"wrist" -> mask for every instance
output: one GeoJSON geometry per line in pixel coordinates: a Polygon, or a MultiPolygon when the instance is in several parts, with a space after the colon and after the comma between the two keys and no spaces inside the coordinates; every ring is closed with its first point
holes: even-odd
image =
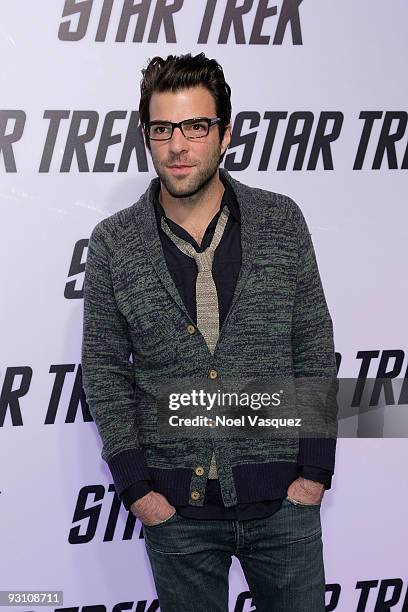
{"type": "Polygon", "coordinates": [[[325,485],[322,483],[301,477],[299,477],[298,480],[299,488],[306,493],[313,494],[315,494],[317,490],[318,491],[322,491],[325,489],[325,485]]]}
{"type": "Polygon", "coordinates": [[[154,495],[152,491],[149,491],[148,493],[134,501],[132,504],[133,508],[138,510],[142,509],[147,506],[151,506],[155,496],[154,495]]]}

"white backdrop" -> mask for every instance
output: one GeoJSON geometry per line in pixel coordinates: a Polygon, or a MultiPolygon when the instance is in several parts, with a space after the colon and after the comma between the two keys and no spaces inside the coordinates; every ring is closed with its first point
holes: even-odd
{"type": "MultiPolygon", "coordinates": [[[[309,225],[334,326],[336,351],[341,355],[339,377],[357,377],[362,363],[361,351],[373,351],[368,375],[375,378],[384,351],[402,351],[401,379],[407,368],[406,300],[407,180],[406,72],[408,4],[403,0],[385,3],[379,0],[281,0],[266,2],[259,0],[160,0],[134,2],[141,12],[130,19],[127,33],[122,12],[133,3],[123,0],[19,2],[2,0],[0,16],[0,85],[1,267],[2,271],[0,385],[0,590],[63,590],[64,605],[42,608],[27,604],[21,610],[61,609],[88,612],[157,610],[156,593],[138,519],[124,531],[129,514],[117,505],[110,474],[100,458],[100,441],[81,397],[79,365],[82,329],[82,291],[86,241],[97,222],[136,201],[155,173],[143,150],[131,151],[138,131],[130,125],[131,115],[138,107],[140,71],[154,55],[204,52],[221,63],[232,90],[234,140],[224,164],[235,177],[248,184],[288,194],[301,206],[309,225]],[[289,138],[293,113],[307,113],[313,123],[303,158],[296,167],[297,143],[291,147],[286,167],[278,163],[289,138]],[[338,126],[339,134],[330,144],[331,155],[319,155],[315,166],[308,166],[320,116],[330,112],[325,135],[338,126]],[[360,113],[373,114],[374,120],[361,167],[353,169],[366,121],[360,113]],[[214,12],[205,42],[198,42],[205,9],[214,12]],[[277,112],[282,113],[274,140],[267,128],[277,112]],[[272,147],[268,164],[259,170],[264,145],[272,147]],[[86,141],[70,154],[76,130],[86,141]],[[228,13],[237,5],[234,27],[228,33],[228,13]],[[157,18],[167,10],[167,20],[155,34],[157,18]],[[261,13],[274,5],[278,10],[262,20],[261,13]],[[244,12],[240,27],[239,6],[244,12]]],[[[322,511],[328,611],[408,612],[406,440],[402,439],[339,439],[333,488],[325,494],[322,511]]],[[[231,570],[230,609],[236,612],[254,610],[239,563],[235,558],[231,570]]],[[[306,129],[301,115],[294,131],[297,135],[306,129]]],[[[388,372],[397,361],[389,354],[388,372]]]]}

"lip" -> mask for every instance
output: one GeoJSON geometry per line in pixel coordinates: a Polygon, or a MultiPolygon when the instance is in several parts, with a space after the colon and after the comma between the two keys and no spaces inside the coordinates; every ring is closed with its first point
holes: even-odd
{"type": "Polygon", "coordinates": [[[169,166],[167,167],[171,170],[170,171],[176,174],[181,174],[188,173],[193,166],[183,165],[175,165],[171,166],[169,166]]]}

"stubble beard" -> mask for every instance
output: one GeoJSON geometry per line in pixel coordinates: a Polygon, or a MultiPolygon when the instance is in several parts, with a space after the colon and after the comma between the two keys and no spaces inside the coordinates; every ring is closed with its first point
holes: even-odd
{"type": "Polygon", "coordinates": [[[165,166],[166,163],[183,163],[176,160],[163,162],[163,167],[152,157],[154,167],[162,183],[172,197],[179,198],[188,198],[193,196],[202,190],[212,179],[218,170],[219,166],[220,151],[215,150],[211,157],[206,162],[204,166],[202,164],[193,170],[194,176],[187,176],[183,178],[173,177],[169,175],[169,171],[165,166]]]}

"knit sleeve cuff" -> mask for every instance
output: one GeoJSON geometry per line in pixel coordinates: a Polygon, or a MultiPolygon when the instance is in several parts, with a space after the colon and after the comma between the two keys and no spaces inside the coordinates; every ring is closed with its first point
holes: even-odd
{"type": "Polygon", "coordinates": [[[116,491],[119,497],[128,487],[138,481],[150,479],[150,475],[141,449],[127,449],[111,457],[107,462],[113,478],[116,491]]]}
{"type": "Polygon", "coordinates": [[[152,489],[150,482],[146,480],[142,480],[137,482],[133,484],[124,491],[121,496],[121,500],[126,510],[130,510],[131,505],[136,501],[151,491],[152,489]]]}
{"type": "Polygon", "coordinates": [[[334,473],[336,445],[337,441],[335,438],[300,438],[299,443],[298,464],[300,467],[305,466],[313,466],[317,468],[321,468],[327,470],[332,473],[334,473]]]}
{"type": "Polygon", "coordinates": [[[310,480],[324,484],[325,489],[331,489],[332,475],[329,471],[311,466],[303,466],[300,470],[300,476],[306,479],[310,480]]]}

